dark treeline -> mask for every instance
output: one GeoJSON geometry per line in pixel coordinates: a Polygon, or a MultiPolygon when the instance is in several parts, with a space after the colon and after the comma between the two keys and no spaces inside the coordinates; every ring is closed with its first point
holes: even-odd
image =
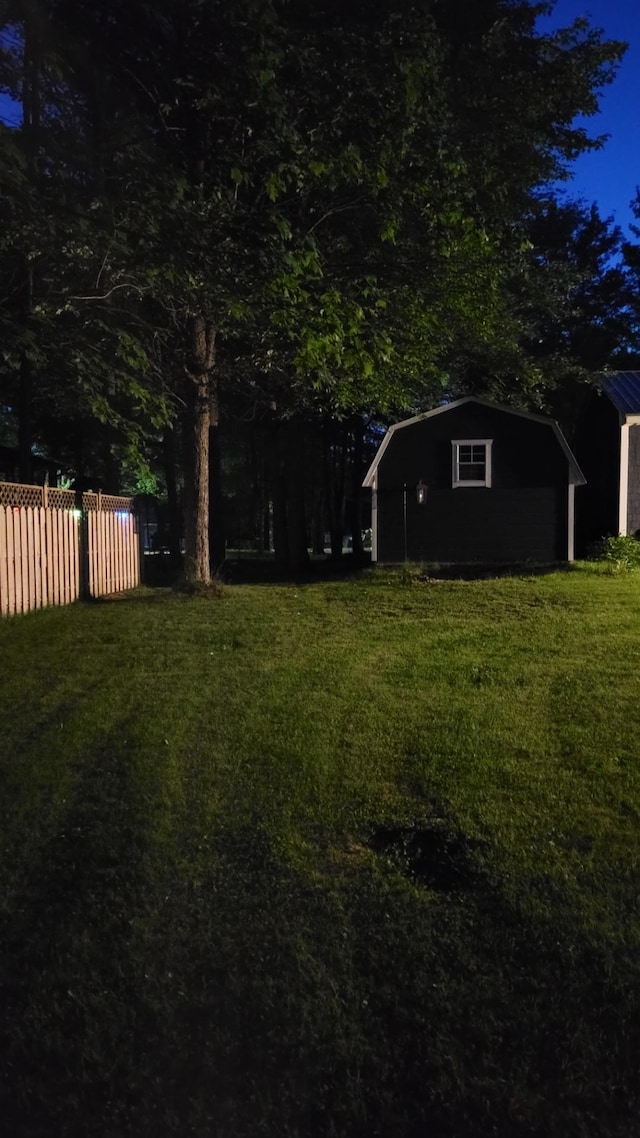
{"type": "MultiPolygon", "coordinates": [[[[370,521],[369,501],[361,485],[363,474],[381,439],[381,428],[360,415],[337,417],[328,413],[299,413],[283,419],[272,411],[249,422],[226,416],[210,439],[211,482],[210,487],[210,552],[212,569],[218,569],[229,551],[274,552],[276,562],[285,569],[304,568],[311,554],[339,558],[347,551],[361,558],[370,521]]],[[[152,524],[160,526],[152,544],[179,559],[175,535],[182,530],[183,494],[169,494],[165,503],[157,503],[154,496],[143,503],[152,524]]],[[[162,450],[150,464],[161,472],[166,487],[179,487],[181,464],[175,460],[180,435],[170,429],[163,438],[162,450]]]]}
{"type": "Polygon", "coordinates": [[[22,125],[0,128],[0,442],[17,447],[20,480],[31,481],[34,453],[52,457],[73,478],[128,492],[157,490],[166,501],[167,540],[176,555],[184,528],[186,578],[205,582],[229,543],[274,548],[281,563],[298,568],[311,550],[341,553],[346,536],[358,554],[367,513],[358,488],[383,423],[468,392],[553,412],[567,428],[596,371],[631,357],[636,347],[638,253],[596,208],[559,198],[549,187],[568,176],[573,159],[598,143],[575,119],[592,114],[625,49],[579,20],[568,29],[542,35],[535,21],[551,6],[519,0],[402,0],[309,6],[296,0],[155,0],[154,4],[116,0],[0,0],[0,88],[21,105],[22,125]]]}

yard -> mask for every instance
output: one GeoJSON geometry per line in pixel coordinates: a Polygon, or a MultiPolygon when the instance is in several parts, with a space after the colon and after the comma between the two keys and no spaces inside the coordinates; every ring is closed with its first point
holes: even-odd
{"type": "Polygon", "coordinates": [[[352,580],[293,586],[231,586],[211,600],[145,589],[121,599],[44,611],[0,622],[0,744],[3,961],[0,970],[2,1109],[7,1134],[20,1138],[257,1137],[512,1138],[631,1138],[640,1115],[640,579],[579,564],[571,572],[483,581],[422,581],[414,573],[371,570],[352,580]]]}

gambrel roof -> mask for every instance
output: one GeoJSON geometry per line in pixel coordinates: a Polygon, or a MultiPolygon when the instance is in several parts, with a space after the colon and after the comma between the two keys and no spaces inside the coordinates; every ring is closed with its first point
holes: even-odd
{"type": "Polygon", "coordinates": [[[570,474],[569,482],[575,485],[583,485],[586,480],[557,422],[546,416],[495,403],[480,397],[468,396],[392,425],[387,432],[362,483],[363,487],[373,487],[377,468],[394,434],[404,428],[442,414],[469,403],[475,404],[537,422],[552,429],[560,446],[568,461],[570,474]]]}

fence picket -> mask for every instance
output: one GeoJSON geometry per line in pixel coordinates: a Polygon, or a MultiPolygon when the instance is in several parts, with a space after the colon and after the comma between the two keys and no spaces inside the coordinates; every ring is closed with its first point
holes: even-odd
{"type": "Polygon", "coordinates": [[[64,582],[64,598],[65,604],[70,603],[72,599],[70,573],[70,558],[69,525],[70,515],[68,511],[62,512],[63,552],[64,582]]]}
{"type": "Polygon", "coordinates": [[[23,611],[30,611],[33,606],[32,600],[33,578],[33,572],[32,551],[30,543],[29,522],[29,508],[20,511],[21,533],[21,550],[24,568],[23,577],[23,611]]]}
{"type": "Polygon", "coordinates": [[[87,583],[89,592],[92,597],[98,595],[98,552],[97,537],[95,523],[95,515],[89,511],[85,519],[81,522],[86,536],[87,548],[84,555],[87,563],[88,579],[87,583]]]}
{"type": "Polygon", "coordinates": [[[33,544],[32,553],[32,557],[34,581],[34,608],[42,608],[40,558],[40,516],[42,511],[40,507],[35,507],[32,511],[32,538],[33,544]]]}
{"type": "Polygon", "coordinates": [[[107,565],[106,550],[104,536],[105,520],[101,513],[90,514],[93,522],[94,532],[96,567],[96,576],[95,595],[104,595],[107,591],[107,565]]]}
{"type": "Polygon", "coordinates": [[[122,581],[124,577],[122,558],[122,527],[121,520],[118,514],[114,514],[113,519],[114,549],[115,571],[115,576],[118,581],[122,581]]]}
{"type": "Polygon", "coordinates": [[[53,509],[47,511],[46,523],[47,541],[47,604],[55,604],[55,561],[54,528],[55,512],[53,509]]]}
{"type": "Polygon", "coordinates": [[[53,543],[54,583],[54,604],[58,605],[62,603],[61,568],[60,510],[55,508],[53,516],[53,543]]]}
{"type": "Polygon", "coordinates": [[[77,518],[73,512],[69,512],[69,557],[72,600],[78,599],[79,595],[79,528],[77,518]]]}
{"type": "Polygon", "coordinates": [[[0,505],[0,615],[8,615],[8,573],[7,550],[7,508],[0,505]]]}
{"type": "Polygon", "coordinates": [[[47,605],[46,551],[46,510],[39,507],[38,512],[39,544],[39,574],[40,606],[47,605]]]}
{"type": "Polygon", "coordinates": [[[32,507],[27,507],[26,510],[22,511],[25,531],[26,547],[26,555],[28,574],[28,609],[31,610],[36,607],[36,552],[34,526],[34,513],[32,507]]]}
{"type": "Polygon", "coordinates": [[[14,512],[14,550],[16,597],[16,607],[18,612],[26,612],[28,604],[28,564],[23,511],[14,512]]]}
{"type": "Polygon", "coordinates": [[[7,511],[7,552],[8,574],[8,613],[13,614],[16,610],[16,586],[15,563],[14,538],[14,510],[12,509],[7,511]]]}
{"type": "Polygon", "coordinates": [[[106,526],[109,552],[110,554],[110,571],[109,592],[114,591],[115,583],[117,576],[117,545],[116,516],[112,513],[106,516],[107,524],[106,526]]]}
{"type": "Polygon", "coordinates": [[[133,516],[129,515],[125,520],[126,528],[125,548],[126,550],[126,574],[127,588],[131,588],[131,583],[133,579],[133,549],[132,544],[133,516]]]}

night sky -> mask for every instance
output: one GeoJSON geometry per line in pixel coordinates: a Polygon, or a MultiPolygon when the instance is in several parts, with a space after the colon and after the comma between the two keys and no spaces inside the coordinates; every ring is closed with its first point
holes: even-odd
{"type": "Polygon", "coordinates": [[[627,41],[629,46],[614,83],[605,89],[601,102],[601,113],[595,118],[584,120],[590,134],[609,134],[610,138],[601,150],[584,156],[574,165],[575,175],[564,191],[571,197],[581,197],[589,204],[596,200],[604,217],[613,216],[629,237],[628,224],[634,218],[628,205],[640,183],[640,0],[557,0],[553,17],[540,21],[539,28],[569,25],[577,16],[585,15],[593,26],[603,29],[607,38],[627,41]]]}

